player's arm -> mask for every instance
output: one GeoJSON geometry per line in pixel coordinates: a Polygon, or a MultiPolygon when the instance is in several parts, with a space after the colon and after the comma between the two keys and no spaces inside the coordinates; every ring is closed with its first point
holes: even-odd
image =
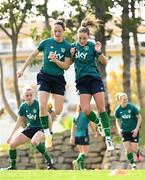
{"type": "Polygon", "coordinates": [[[74,62],[74,57],[76,49],[73,47],[70,49],[71,58],[70,59],[70,64],[73,64],[74,62]]]}
{"type": "Polygon", "coordinates": [[[116,118],[116,125],[119,135],[120,137],[121,135],[121,133],[122,131],[120,127],[119,119],[116,118]]]}
{"type": "Polygon", "coordinates": [[[74,144],[74,136],[75,128],[75,124],[73,122],[71,129],[70,144],[74,144]]]}
{"type": "Polygon", "coordinates": [[[142,122],[142,118],[140,112],[137,116],[136,114],[137,120],[138,118],[136,128],[139,130],[140,127],[142,122]]]}
{"type": "Polygon", "coordinates": [[[104,65],[106,65],[108,61],[105,55],[103,54],[104,53],[100,54],[98,58],[100,62],[104,65]]]}
{"type": "Polygon", "coordinates": [[[101,42],[97,41],[95,47],[95,49],[98,55],[99,55],[98,60],[104,65],[106,65],[108,61],[106,57],[102,52],[101,50],[102,46],[101,42]]]}
{"type": "Polygon", "coordinates": [[[25,119],[26,121],[25,117],[22,116],[18,116],[17,121],[13,130],[10,136],[7,141],[7,143],[9,143],[12,137],[15,133],[20,127],[24,127],[25,125],[25,119]]]}
{"type": "Polygon", "coordinates": [[[89,126],[94,136],[97,137],[98,135],[97,130],[96,132],[96,127],[95,123],[91,122],[89,122],[89,126]]]}
{"type": "Polygon", "coordinates": [[[69,68],[70,64],[70,58],[66,57],[65,57],[64,61],[59,61],[61,60],[57,59],[55,54],[53,53],[51,53],[48,58],[52,60],[51,61],[61,68],[65,70],[67,70],[69,68]]]}
{"type": "Polygon", "coordinates": [[[31,64],[35,56],[36,57],[37,56],[39,52],[37,48],[35,49],[34,50],[28,57],[24,63],[21,69],[17,72],[17,76],[18,78],[22,76],[24,72],[27,67],[27,66],[31,64]]]}
{"type": "Polygon", "coordinates": [[[132,136],[135,137],[137,136],[142,120],[142,118],[140,114],[140,113],[136,115],[137,119],[137,123],[136,128],[131,132],[133,133],[132,136]]]}

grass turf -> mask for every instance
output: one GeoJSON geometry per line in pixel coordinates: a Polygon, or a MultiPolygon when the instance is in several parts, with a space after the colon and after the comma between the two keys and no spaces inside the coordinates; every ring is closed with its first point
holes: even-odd
{"type": "Polygon", "coordinates": [[[82,171],[64,170],[55,170],[51,171],[45,170],[17,170],[15,171],[0,171],[0,180],[123,180],[141,180],[145,179],[145,171],[143,170],[135,170],[133,171],[129,170],[125,171],[128,173],[125,175],[117,175],[111,176],[108,174],[112,171],[106,170],[86,170],[82,171]]]}

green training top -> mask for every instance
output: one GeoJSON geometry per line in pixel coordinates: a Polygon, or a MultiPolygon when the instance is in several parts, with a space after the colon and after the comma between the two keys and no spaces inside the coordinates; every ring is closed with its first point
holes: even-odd
{"type": "Polygon", "coordinates": [[[76,78],[76,80],[80,79],[80,78],[85,76],[88,75],[95,77],[100,77],[100,75],[97,69],[97,67],[96,60],[99,56],[96,51],[95,48],[95,44],[92,42],[90,41],[89,40],[85,46],[82,46],[78,43],[80,42],[73,43],[72,46],[73,47],[76,49],[74,57],[74,63],[76,78]]]}
{"type": "Polygon", "coordinates": [[[88,125],[90,121],[83,112],[80,112],[78,117],[77,115],[73,117],[73,122],[75,125],[75,137],[86,136],[88,135],[88,125]]]}
{"type": "Polygon", "coordinates": [[[63,69],[58,66],[47,57],[52,53],[54,53],[55,54],[57,59],[61,61],[64,61],[65,57],[70,58],[70,48],[71,46],[69,42],[65,40],[61,41],[63,42],[58,42],[53,38],[49,38],[47,39],[46,39],[41,42],[40,43],[37,48],[38,50],[43,52],[43,58],[42,69],[41,67],[42,72],[52,75],[59,76],[64,74],[64,69],[63,69]]]}
{"type": "Polygon", "coordinates": [[[137,117],[135,117],[139,114],[139,110],[131,103],[128,103],[126,107],[123,108],[120,104],[115,110],[115,116],[119,121],[121,126],[122,132],[129,132],[136,128],[137,122],[137,117]]]}
{"type": "Polygon", "coordinates": [[[29,106],[26,102],[24,102],[20,105],[19,110],[18,112],[19,116],[24,116],[26,118],[27,122],[27,127],[41,127],[41,125],[39,117],[39,108],[38,101],[36,100],[34,100],[32,104],[32,105],[29,106]]]}

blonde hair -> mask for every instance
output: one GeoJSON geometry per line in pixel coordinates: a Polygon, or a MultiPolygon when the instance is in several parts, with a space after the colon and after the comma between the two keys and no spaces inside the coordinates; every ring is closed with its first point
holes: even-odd
{"type": "Polygon", "coordinates": [[[25,93],[26,92],[30,90],[33,91],[33,88],[30,86],[25,86],[22,92],[23,96],[25,93]]]}
{"type": "Polygon", "coordinates": [[[116,100],[119,101],[120,101],[120,99],[124,96],[128,97],[126,93],[122,92],[121,93],[117,93],[115,96],[116,100]]]}
{"type": "Polygon", "coordinates": [[[89,14],[82,20],[81,25],[83,27],[89,27],[93,28],[98,31],[102,21],[98,19],[96,19],[95,15],[91,14],[89,14]]]}

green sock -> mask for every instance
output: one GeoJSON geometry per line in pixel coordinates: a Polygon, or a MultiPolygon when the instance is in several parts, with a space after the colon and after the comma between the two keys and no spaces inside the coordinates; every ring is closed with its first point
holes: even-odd
{"type": "Polygon", "coordinates": [[[80,153],[76,160],[79,164],[80,168],[80,169],[84,169],[84,165],[85,155],[86,154],[80,153]]]}
{"type": "Polygon", "coordinates": [[[84,161],[85,157],[85,154],[81,153],[80,153],[77,158],[76,160],[77,162],[82,161],[84,161]]]}
{"type": "Polygon", "coordinates": [[[46,150],[46,149],[43,143],[39,143],[38,147],[37,145],[36,147],[39,152],[44,156],[47,161],[51,161],[51,158],[46,150]]]}
{"type": "Polygon", "coordinates": [[[127,153],[127,158],[131,164],[135,163],[133,153],[131,152],[129,153],[127,153]]]}
{"type": "Polygon", "coordinates": [[[100,120],[99,119],[96,115],[95,112],[91,111],[87,116],[88,119],[96,124],[99,124],[100,120]]]}
{"type": "Polygon", "coordinates": [[[105,136],[110,136],[110,122],[107,112],[104,112],[100,113],[100,115],[102,126],[104,130],[105,134],[105,136]]]}
{"type": "Polygon", "coordinates": [[[40,117],[41,124],[43,128],[44,129],[48,129],[48,116],[43,116],[45,117],[40,117]]]}
{"type": "Polygon", "coordinates": [[[9,155],[11,163],[11,167],[16,168],[16,162],[17,152],[15,148],[15,150],[11,150],[10,148],[9,153],[9,155]]]}

